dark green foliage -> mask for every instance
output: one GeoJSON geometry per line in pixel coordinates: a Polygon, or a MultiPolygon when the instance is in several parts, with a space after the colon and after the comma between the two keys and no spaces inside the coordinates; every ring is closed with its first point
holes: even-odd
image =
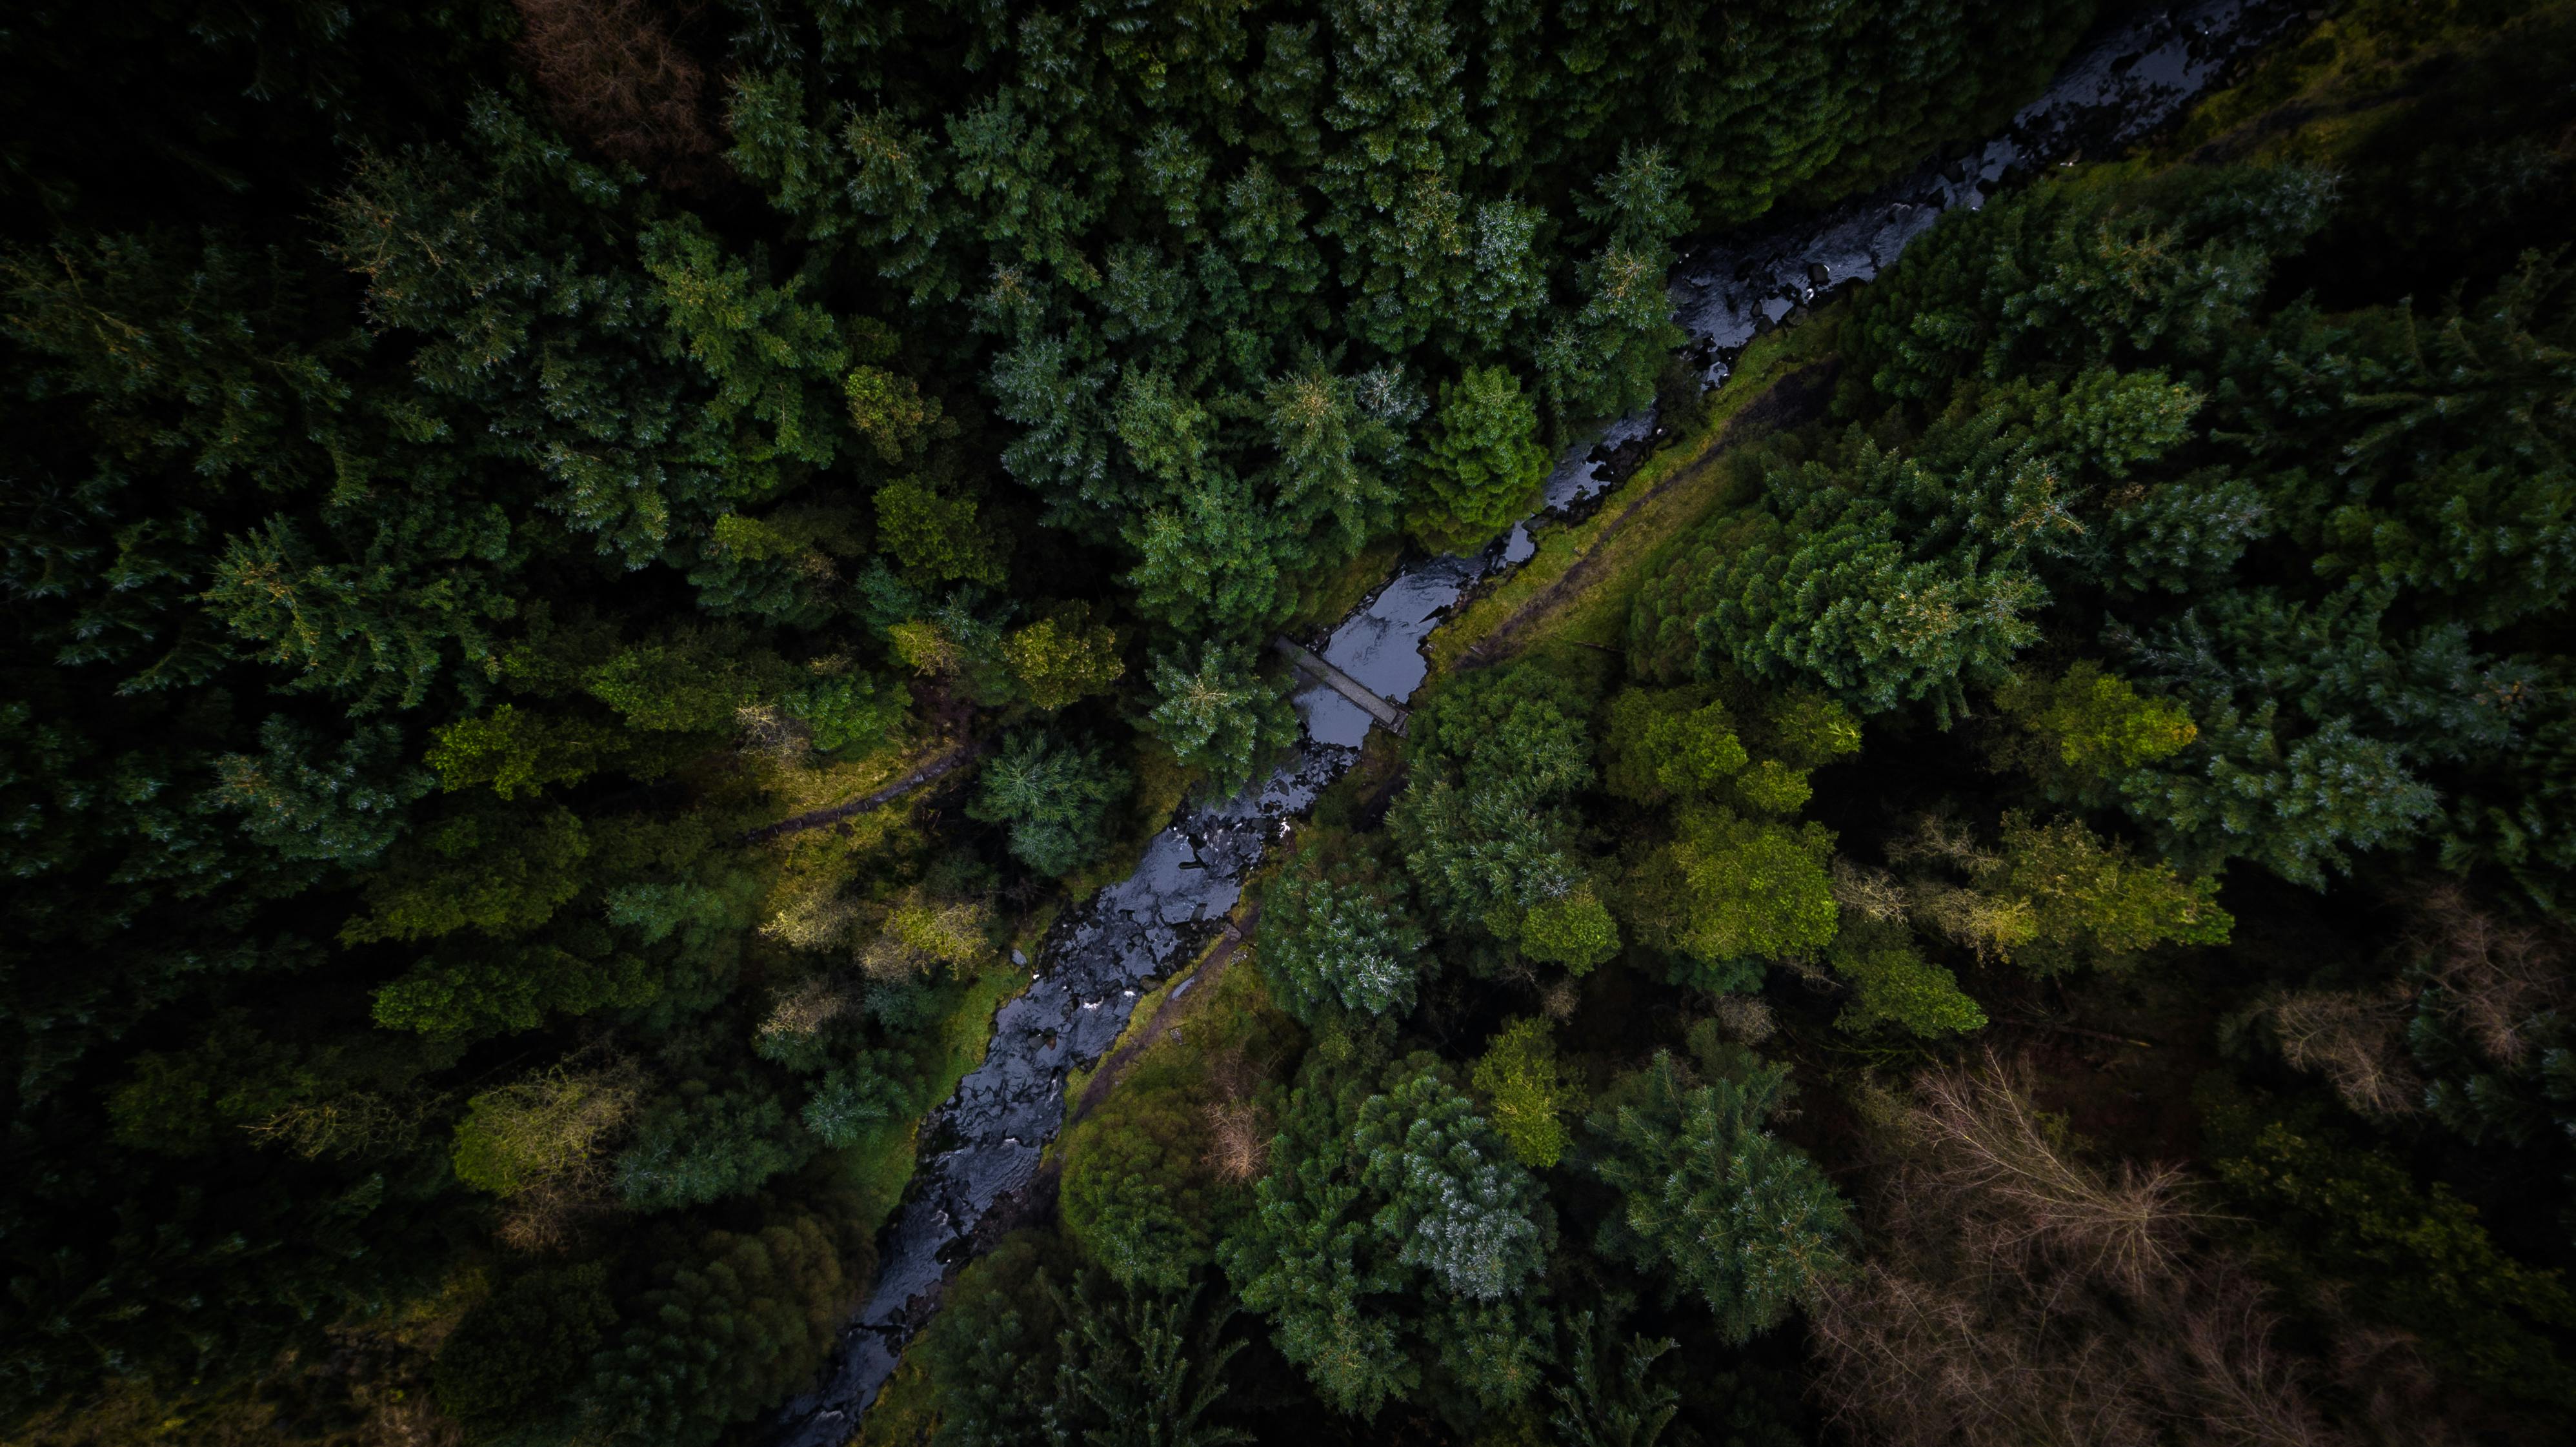
{"type": "Polygon", "coordinates": [[[1413,959],[1427,938],[1409,916],[1401,879],[1390,879],[1372,856],[1362,852],[1309,849],[1282,874],[1264,901],[1257,956],[1277,1000],[1303,1023],[1317,1026],[1337,1011],[1402,1016],[1413,1006],[1419,967],[1413,959]]]}
{"type": "Polygon", "coordinates": [[[1092,1447],[1221,1447],[1254,1440],[1248,1432],[1203,1420],[1227,1395],[1226,1367],[1246,1343],[1223,1340],[1231,1309],[1200,1313],[1197,1287],[1148,1297],[1129,1287],[1122,1301],[1104,1301],[1084,1283],[1077,1291],[1073,1323],[1058,1340],[1062,1353],[1050,1426],[1054,1440],[1092,1447]]]}
{"type": "Polygon", "coordinates": [[[705,1447],[807,1383],[842,1322],[858,1284],[845,1273],[844,1257],[827,1223],[799,1210],[752,1232],[709,1231],[654,1267],[652,1284],[622,1316],[627,1323],[595,1358],[589,1426],[613,1442],[666,1447],[705,1447]]]}
{"type": "Polygon", "coordinates": [[[1487,1407],[1521,1401],[1535,1385],[1537,1344],[1526,1322],[1527,1304],[1553,1225],[1535,1184],[1428,1055],[1388,1066],[1381,1080],[1336,1074],[1311,1060],[1290,1102],[1268,1174],[1257,1185],[1253,1209],[1219,1255],[1246,1306],[1273,1318],[1279,1351],[1304,1368],[1325,1400],[1337,1409],[1365,1416],[1422,1382],[1425,1365],[1435,1365],[1487,1407]],[[1419,1316],[1396,1305],[1418,1301],[1419,1316]]]}
{"type": "Polygon", "coordinates": [[[1253,650],[1210,642],[1202,646],[1193,661],[1187,654],[1157,659],[1149,675],[1159,701],[1148,718],[1148,726],[1185,766],[1206,770],[1208,793],[1225,798],[1257,779],[1272,757],[1298,738],[1298,722],[1281,686],[1258,675],[1253,650]]]}
{"type": "Polygon", "coordinates": [[[1650,1379],[1655,1364],[1677,1345],[1671,1338],[1648,1339],[1636,1334],[1623,1343],[1616,1336],[1616,1315],[1603,1317],[1596,1329],[1595,1314],[1587,1309],[1569,1322],[1567,1381],[1550,1386],[1558,1405],[1550,1420],[1565,1447],[1650,1447],[1660,1439],[1676,1411],[1680,1395],[1670,1387],[1650,1379]]]}
{"type": "Polygon", "coordinates": [[[474,1443],[539,1443],[569,1440],[579,1428],[580,1403],[567,1399],[567,1385],[585,1381],[594,1354],[619,1324],[617,1310],[607,1291],[606,1267],[594,1263],[532,1271],[512,1277],[462,1319],[438,1353],[433,1380],[438,1403],[474,1443]]]}
{"type": "Polygon", "coordinates": [[[1214,1255],[1214,1243],[1239,1207],[1240,1189],[1216,1181],[1206,1162],[1213,1148],[1206,1115],[1189,1091],[1130,1088],[1107,1102],[1068,1158],[1059,1200],[1065,1231],[1122,1286],[1137,1291],[1180,1291],[1214,1255]]]}
{"type": "Polygon", "coordinates": [[[1049,1440],[1050,1412],[1062,1357],[1058,1336],[1067,1324],[1059,1287],[1073,1272],[1060,1244],[1052,1238],[1023,1231],[970,1264],[944,1293],[941,1311],[915,1349],[938,1402],[940,1419],[937,1441],[944,1447],[1003,1447],[1049,1440]]]}
{"type": "Polygon", "coordinates": [[[1411,717],[1408,746],[1416,766],[1412,781],[1389,815],[1389,831],[1403,851],[1419,895],[1441,921],[1456,929],[1479,928],[1506,941],[1518,938],[1528,915],[1554,904],[1553,917],[1542,914],[1542,949],[1587,966],[1600,958],[1600,917],[1574,915],[1579,905],[1559,903],[1584,892],[1584,864],[1576,852],[1564,799],[1593,781],[1588,711],[1579,685],[1536,664],[1520,664],[1461,677],[1411,717]]]}
{"type": "Polygon", "coordinates": [[[1537,441],[1538,419],[1533,404],[1522,395],[1517,379],[1503,368],[1470,368],[1455,382],[1444,388],[1424,466],[1434,503],[1414,529],[1431,540],[1465,546],[1483,542],[1529,512],[1550,460],[1537,441]]]}
{"type": "MultiPolygon", "coordinates": [[[[812,1382],[855,1300],[919,1116],[972,1044],[1000,957],[1120,836],[1254,785],[1298,735],[1269,639],[1365,586],[1399,536],[1461,548],[1508,527],[1582,423],[1655,403],[1687,432],[1709,407],[1668,311],[1679,241],[1864,190],[2005,119],[2094,15],[2089,2],[1901,0],[1762,7],[1327,0],[1305,7],[538,3],[28,5],[0,53],[0,765],[0,1068],[9,1114],[0,1436],[49,1447],[156,1439],[715,1447],[812,1382]],[[781,834],[969,745],[985,760],[963,823],[945,787],[781,834]]],[[[2557,925],[2576,851],[2566,612],[2576,572],[2571,440],[2565,17],[2527,4],[2355,2],[2263,70],[2297,112],[2223,99],[2180,150],[1993,190],[1788,348],[1840,371],[1836,416],[1716,456],[1718,512],[1601,596],[1633,596],[1626,676],[1541,609],[1513,661],[1434,678],[1399,761],[1381,738],[1269,885],[1256,956],[1126,1064],[1062,1144],[1062,1240],[1024,1237],[964,1269],[902,1377],[942,1443],[1213,1444],[1329,1407],[1423,1439],[1597,1441],[1784,1439],[1711,1345],[1916,1281],[1999,1362],[2018,1322],[2171,1354],[2224,1269],[2167,1290],[2107,1284],[2054,1244],[1983,1256],[1898,1148],[1862,1275],[1826,1294],[1855,1238],[1820,1167],[1770,1133],[1787,1074],[1695,1031],[1701,1073],[1648,1053],[1680,999],[1796,972],[1831,1000],[1719,1000],[1732,1039],[1774,1038],[1837,1083],[1899,1067],[1997,1015],[2172,1048],[2277,979],[2356,1007],[2385,1137],[2295,1117],[2247,1126],[2211,1153],[2305,1351],[2358,1320],[2410,1333],[2448,1397],[2569,1407],[2555,1208],[2576,1101],[2557,925]],[[2465,882],[2393,964],[2371,954],[2385,899],[2433,861],[2465,882]],[[1636,1274],[1670,1287],[1689,1374],[1614,1323],[1636,1274]],[[2332,893],[2312,920],[2265,882],[2231,861],[2332,893]],[[1226,1340],[1248,1306],[1279,1351],[1226,1340]]],[[[2289,1441],[2366,1392],[2287,1367],[2263,1432],[2289,1441]]],[[[1885,1120],[1863,1087],[1797,1128],[1839,1149],[1885,1120]]],[[[2065,1078],[2086,1125],[2133,1118],[2065,1078]]]]}
{"type": "Polygon", "coordinates": [[[719,1090],[705,1081],[685,1081],[678,1094],[646,1111],[633,1142],[617,1160],[616,1183],[620,1197],[635,1210],[654,1211],[703,1204],[756,1190],[773,1175],[799,1167],[816,1148],[787,1102],[754,1082],[719,1090]]]}
{"type": "Polygon", "coordinates": [[[1722,1336],[1739,1343],[1774,1325],[1845,1269],[1848,1207],[1810,1158],[1771,1133],[1763,1123],[1780,1107],[1786,1069],[1755,1060],[1696,1084],[1667,1051],[1660,1053],[1603,1098],[1587,1123],[1601,1144],[1593,1169],[1623,1196],[1622,1208],[1603,1226],[1603,1252],[1630,1260],[1674,1292],[1696,1294],[1714,1314],[1722,1336]]]}
{"type": "Polygon", "coordinates": [[[1091,860],[1106,843],[1109,812],[1127,793],[1128,780],[1109,766],[1098,748],[1068,742],[1045,730],[1023,730],[1012,734],[995,757],[987,762],[970,813],[976,819],[1009,825],[1011,853],[1032,869],[1047,875],[1069,874],[1091,860]]]}
{"type": "Polygon", "coordinates": [[[2249,1233],[2270,1272],[2305,1292],[2341,1288],[2353,1294],[2348,1309],[2421,1336],[2440,1359],[2482,1388],[2565,1411],[2576,1398],[2576,1371],[2552,1338],[2576,1324],[2576,1301],[2557,1272],[2534,1269],[2502,1252],[2469,1206],[2438,1182],[2426,1189],[2388,1152],[2339,1140],[2338,1133],[2311,1120],[2260,1118],[2242,1101],[2225,1104],[2212,1114],[2216,1174],[2234,1200],[2255,1214],[2249,1233]]]}

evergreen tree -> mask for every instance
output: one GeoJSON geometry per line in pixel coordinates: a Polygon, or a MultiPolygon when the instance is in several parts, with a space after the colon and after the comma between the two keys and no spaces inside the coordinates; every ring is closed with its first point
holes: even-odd
{"type": "Polygon", "coordinates": [[[973,818],[1009,825],[1011,853],[1031,868],[1047,875],[1067,875],[1087,863],[1105,845],[1108,814],[1127,792],[1127,781],[1109,768],[1097,749],[1066,743],[1044,730],[1020,730],[1008,738],[995,758],[986,765],[978,792],[968,811],[973,818]]]}
{"type": "Polygon", "coordinates": [[[1290,745],[1298,735],[1296,716],[1278,689],[1257,675],[1251,649],[1210,642],[1202,645],[1193,668],[1184,654],[1157,660],[1149,676],[1160,700],[1150,716],[1149,726],[1185,765],[1206,770],[1208,794],[1227,798],[1255,780],[1272,755],[1290,745]]]}
{"type": "Polygon", "coordinates": [[[1257,957],[1281,1005],[1302,1022],[1316,1027],[1340,1010],[1401,1017],[1412,1009],[1419,970],[1413,958],[1426,941],[1425,933],[1406,916],[1400,881],[1389,881],[1365,855],[1339,857],[1310,850],[1285,872],[1264,902],[1257,957]]]}
{"type": "Polygon", "coordinates": [[[1769,1133],[1762,1123],[1779,1107],[1787,1071],[1757,1062],[1741,1075],[1723,1074],[1694,1086],[1668,1052],[1660,1053],[1603,1099],[1587,1123],[1602,1144],[1594,1170],[1622,1194],[1623,1206],[1603,1227],[1601,1248],[1665,1279],[1671,1291],[1695,1293],[1708,1305],[1724,1338],[1739,1343],[1772,1326],[1843,1270],[1848,1209],[1808,1156],[1769,1133]]]}
{"type": "Polygon", "coordinates": [[[668,1447],[705,1447],[802,1386],[837,1332],[855,1286],[828,1227],[812,1215],[794,1211],[755,1232],[712,1231],[654,1266],[653,1283],[620,1316],[627,1324],[593,1360],[590,1425],[613,1441],[668,1447]]]}
{"type": "Polygon", "coordinates": [[[1462,546],[1484,541],[1530,511],[1550,461],[1538,442],[1538,420],[1534,406],[1522,396],[1517,378],[1504,368],[1470,368],[1444,389],[1424,467],[1435,506],[1414,527],[1437,546],[1462,546]]]}

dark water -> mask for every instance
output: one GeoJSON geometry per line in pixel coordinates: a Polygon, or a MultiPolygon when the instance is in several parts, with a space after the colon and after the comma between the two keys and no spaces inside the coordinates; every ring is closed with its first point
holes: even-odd
{"type": "MultiPolygon", "coordinates": [[[[885,1238],[876,1290],[849,1327],[819,1391],[787,1404],[771,1425],[775,1447],[840,1447],[894,1368],[902,1343],[927,1322],[946,1274],[970,1254],[975,1227],[1034,1178],[1043,1147],[1063,1123],[1065,1073],[1098,1060],[1121,1033],[1141,992],[1208,941],[1266,849],[1354,759],[1372,721],[1354,704],[1318,685],[1295,696],[1308,737],[1272,780],[1219,808],[1191,808],[1153,841],[1135,873],[1058,922],[1042,946],[1029,989],[998,1009],[986,1059],[924,1123],[920,1170],[885,1238]]],[[[1741,347],[1836,286],[1872,277],[1949,207],[1977,205],[2003,181],[2083,154],[2106,154],[2166,123],[2231,62],[2276,35],[2294,11],[2252,0],[2216,0],[2137,16],[2082,52],[2000,138],[1803,222],[1710,243],[1691,252],[1672,275],[1675,318],[1703,349],[1710,386],[1722,382],[1741,347]]],[[[1631,472],[1655,430],[1651,413],[1622,419],[1568,453],[1548,480],[1543,509],[1482,554],[1415,560],[1334,630],[1319,653],[1384,697],[1404,702],[1428,675],[1421,645],[1469,586],[1532,555],[1531,526],[1578,509],[1631,472]]]]}

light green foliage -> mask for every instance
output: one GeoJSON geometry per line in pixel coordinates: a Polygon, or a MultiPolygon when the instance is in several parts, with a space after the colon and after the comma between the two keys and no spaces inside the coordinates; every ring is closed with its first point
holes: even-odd
{"type": "Polygon", "coordinates": [[[1319,1026],[1336,1010],[1402,1017],[1413,1007],[1419,967],[1414,959],[1427,937],[1408,915],[1400,880],[1387,878],[1372,857],[1308,851],[1284,871],[1264,902],[1256,956],[1278,1002],[1303,1023],[1319,1026]]]}
{"type": "Polygon", "coordinates": [[[978,504],[973,497],[946,495],[920,474],[905,474],[878,487],[875,497],[878,544],[911,577],[926,582],[971,582],[997,587],[1006,581],[1003,553],[996,547],[994,531],[978,524],[978,504]]]}
{"type": "Polygon", "coordinates": [[[1838,916],[1827,871],[1834,836],[1813,822],[1798,826],[1745,820],[1722,807],[1686,808],[1676,817],[1675,841],[1646,852],[1629,871],[1619,891],[1623,913],[1641,943],[1675,956],[1680,977],[1707,989],[1741,988],[1762,962],[1809,956],[1834,941],[1838,916]]]}
{"type": "Polygon", "coordinates": [[[1469,368],[1444,388],[1422,468],[1436,507],[1413,526],[1438,546],[1462,546],[1482,542],[1530,511],[1550,460],[1539,443],[1537,410],[1508,368],[1469,368]]]}
{"type": "Polygon", "coordinates": [[[2106,845],[2074,820],[2038,825],[2019,815],[2006,815],[2003,825],[2004,866],[1993,887],[2006,897],[2028,901],[2033,911],[2032,941],[2009,954],[2016,963],[2038,975],[2058,973],[2085,963],[2112,970],[2131,968],[2145,952],[2168,943],[2215,945],[2226,942],[2234,920],[2216,904],[2217,880],[2184,878],[2166,863],[2138,863],[2119,845],[2106,845]]]}
{"type": "Polygon", "coordinates": [[[585,679],[586,692],[618,713],[630,728],[651,731],[709,733],[733,729],[739,711],[759,701],[786,677],[774,655],[750,648],[740,630],[681,628],[659,639],[619,649],[585,679]]]}
{"type": "Polygon", "coordinates": [[[1537,962],[1562,965],[1577,976],[1617,956],[1622,944],[1616,922],[1588,881],[1531,905],[1520,919],[1516,941],[1522,952],[1537,962]]]}
{"type": "Polygon", "coordinates": [[[520,812],[495,804],[478,804],[427,826],[395,852],[367,889],[367,913],[352,918],[340,933],[347,941],[415,940],[452,934],[470,928],[501,936],[523,934],[545,923],[585,886],[583,863],[593,846],[580,820],[560,806],[520,812]]]}
{"type": "Polygon", "coordinates": [[[1658,1052],[1653,1061],[1602,1098],[1587,1124],[1603,1144],[1593,1169],[1622,1195],[1621,1209],[1602,1227],[1602,1250],[1628,1258],[1678,1292],[1694,1293],[1711,1309],[1721,1336],[1737,1344],[1772,1326],[1846,1268],[1847,1207],[1811,1159],[1767,1130],[1763,1123],[1779,1106],[1787,1075],[1783,1067],[1755,1062],[1747,1069],[1695,1085],[1668,1052],[1658,1052]]]}
{"type": "Polygon", "coordinates": [[[918,381],[871,365],[859,365],[844,378],[844,391],[851,422],[885,465],[894,467],[920,455],[931,438],[955,432],[955,424],[944,417],[944,408],[936,398],[923,398],[918,381]]]}
{"type": "Polygon", "coordinates": [[[1767,718],[1765,745],[1791,767],[1811,770],[1842,756],[1860,752],[1863,740],[1860,724],[1839,702],[1812,692],[1794,691],[1772,700],[1767,718]]]}
{"type": "Polygon", "coordinates": [[[1253,650],[1210,642],[1201,645],[1194,665],[1185,654],[1156,659],[1149,677],[1159,700],[1149,717],[1149,726],[1185,766],[1206,769],[1210,794],[1228,797],[1256,779],[1273,754],[1288,747],[1298,736],[1298,722],[1280,687],[1258,676],[1253,650]]]}
{"type": "Polygon", "coordinates": [[[1926,960],[1900,921],[1878,921],[1847,907],[1839,936],[1826,958],[1834,971],[1853,986],[1854,994],[1835,1021],[1838,1028],[1855,1031],[1896,1029],[1928,1040],[1984,1028],[1989,1018],[1976,1000],[1965,993],[1948,967],[1926,960]]]}
{"type": "Polygon", "coordinates": [[[630,1072],[611,1069],[578,1074],[555,1071],[474,1095],[456,1128],[450,1160],[458,1179],[472,1188],[507,1197],[556,1182],[584,1182],[592,1174],[603,1142],[630,1122],[637,1109],[635,1078],[630,1072]]]}
{"type": "Polygon", "coordinates": [[[1615,796],[1641,803],[1657,803],[1670,796],[1703,797],[1720,787],[1746,765],[1749,757],[1723,704],[1702,700],[1696,691],[1629,688],[1613,696],[1605,712],[1606,726],[1602,742],[1604,787],[1615,796]]]}
{"type": "Polygon", "coordinates": [[[853,670],[821,676],[783,693],[778,702],[782,710],[811,730],[812,747],[826,752],[866,754],[888,748],[899,742],[898,732],[911,703],[909,690],[900,683],[853,670]]]}
{"type": "Polygon", "coordinates": [[[1014,732],[995,756],[985,764],[976,796],[968,810],[972,818],[1009,825],[1011,853],[1032,869],[1047,875],[1067,875],[1090,860],[1105,845],[1110,811],[1129,791],[1130,780],[1111,765],[1097,748],[1068,743],[1041,729],[1014,732]]]}
{"type": "Polygon", "coordinates": [[[753,1232],[710,1231],[681,1256],[656,1264],[654,1286],[640,1294],[613,1344],[598,1356],[588,1396],[595,1405],[593,1423],[610,1442],[645,1447],[711,1447],[720,1437],[805,1385],[839,1329],[852,1282],[842,1252],[824,1221],[800,1210],[753,1232]]]}
{"type": "Polygon", "coordinates": [[[1577,1083],[1560,1080],[1554,1043],[1543,1020],[1526,1018],[1511,1022],[1494,1039],[1473,1069],[1471,1083],[1491,1104],[1493,1127],[1523,1165],[1543,1169],[1557,1165],[1571,1139],[1564,1120],[1583,1111],[1585,1099],[1577,1083]]]}
{"type": "Polygon", "coordinates": [[[1104,623],[1093,622],[1093,610],[1087,604],[1066,604],[1002,639],[999,649],[1001,659],[1028,698],[1038,708],[1052,712],[1085,697],[1110,692],[1126,671],[1119,635],[1104,623]]]}
{"type": "Polygon", "coordinates": [[[2139,693],[2131,683],[2090,660],[2077,660],[2054,682],[2029,674],[2017,674],[1996,692],[1996,706],[2028,734],[2030,749],[2020,758],[2054,793],[2067,799],[2088,798],[2133,770],[2169,757],[2194,742],[2200,732],[2187,711],[2173,702],[2139,693]]]}
{"type": "Polygon", "coordinates": [[[617,732],[590,720],[502,704],[486,715],[459,720],[438,730],[425,760],[447,792],[488,785],[502,800],[537,793],[548,787],[578,783],[623,752],[617,732]]]}
{"type": "Polygon", "coordinates": [[[1755,813],[1769,815],[1791,815],[1801,810],[1812,796],[1812,787],[1804,770],[1794,769],[1774,759],[1763,759],[1752,764],[1733,779],[1733,796],[1755,813]]]}
{"type": "Polygon", "coordinates": [[[425,959],[375,992],[372,1016],[375,1024],[447,1042],[537,1029],[555,1015],[585,1015],[607,1009],[632,1009],[652,1004],[666,983],[639,959],[594,936],[572,939],[582,952],[547,943],[462,943],[425,959]]]}

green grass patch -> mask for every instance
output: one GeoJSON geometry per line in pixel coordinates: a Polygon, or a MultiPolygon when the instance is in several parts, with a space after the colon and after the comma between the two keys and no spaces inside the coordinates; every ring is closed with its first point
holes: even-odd
{"type": "Polygon", "coordinates": [[[1830,354],[1844,309],[1837,304],[1817,313],[1807,325],[1766,335],[1749,346],[1728,382],[1713,399],[1703,425],[1654,454],[1584,522],[1539,533],[1535,556],[1473,601],[1433,635],[1425,650],[1435,676],[1456,667],[1467,653],[1510,626],[1515,650],[1527,648],[1541,634],[1553,641],[1617,648],[1624,633],[1627,602],[1665,546],[1709,514],[1723,500],[1727,473],[1712,457],[1737,416],[1777,380],[1830,354]],[[1579,584],[1561,591],[1559,587],[1578,566],[1587,570],[1579,584]]]}

